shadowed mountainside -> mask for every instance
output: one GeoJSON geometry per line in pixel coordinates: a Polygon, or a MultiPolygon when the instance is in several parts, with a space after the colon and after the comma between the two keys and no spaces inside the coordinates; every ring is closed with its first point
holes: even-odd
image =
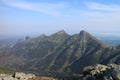
{"type": "Polygon", "coordinates": [[[41,74],[45,73],[46,76],[48,72],[52,73],[58,73],[67,74],[80,73],[82,72],[84,67],[86,66],[93,65],[100,63],[103,64],[114,63],[119,64],[120,62],[120,47],[118,46],[114,47],[107,45],[101,41],[97,39],[89,33],[85,31],[82,31],[78,34],[70,35],[65,32],[63,30],[49,36],[45,35],[40,36],[36,38],[29,39],[18,43],[11,48],[10,50],[2,51],[0,53],[0,66],[3,67],[10,68],[23,71],[29,71],[33,72],[37,74],[41,74]]]}

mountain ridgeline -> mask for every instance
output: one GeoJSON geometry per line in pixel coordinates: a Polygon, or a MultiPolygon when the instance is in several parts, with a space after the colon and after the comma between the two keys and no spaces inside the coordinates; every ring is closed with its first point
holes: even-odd
{"type": "Polygon", "coordinates": [[[24,71],[28,71],[33,72],[37,74],[41,74],[45,73],[47,75],[46,73],[52,73],[71,74],[77,74],[82,73],[84,67],[91,65],[94,65],[100,63],[100,64],[104,64],[113,63],[120,64],[120,46],[111,46],[107,45],[101,41],[97,39],[86,31],[82,31],[78,34],[70,35],[65,32],[63,30],[49,36],[45,35],[42,35],[36,38],[27,39],[27,40],[20,42],[16,44],[11,48],[9,50],[3,51],[0,52],[0,67],[10,68],[12,69],[24,71]]]}

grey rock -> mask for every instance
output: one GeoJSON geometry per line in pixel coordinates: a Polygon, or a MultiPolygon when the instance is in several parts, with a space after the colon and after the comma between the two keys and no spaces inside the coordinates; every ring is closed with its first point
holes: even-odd
{"type": "Polygon", "coordinates": [[[37,77],[33,74],[26,74],[21,72],[18,72],[14,73],[14,75],[2,74],[0,74],[0,80],[28,80],[30,78],[37,77]]]}

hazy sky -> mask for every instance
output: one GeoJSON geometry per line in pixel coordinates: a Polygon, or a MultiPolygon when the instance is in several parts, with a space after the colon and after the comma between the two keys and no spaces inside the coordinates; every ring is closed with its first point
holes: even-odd
{"type": "Polygon", "coordinates": [[[88,31],[92,33],[120,33],[120,0],[0,0],[0,35],[19,35],[38,34],[46,33],[48,34],[53,33],[60,30],[64,30],[69,33],[75,33],[81,31],[79,30],[84,30],[88,31]]]}

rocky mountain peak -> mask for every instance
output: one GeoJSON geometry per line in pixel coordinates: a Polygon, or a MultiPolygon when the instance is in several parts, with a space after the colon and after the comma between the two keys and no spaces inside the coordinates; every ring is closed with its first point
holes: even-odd
{"type": "Polygon", "coordinates": [[[82,35],[91,35],[86,31],[82,30],[82,32],[81,30],[79,34],[82,35]]]}
{"type": "Polygon", "coordinates": [[[50,37],[54,38],[53,37],[59,38],[57,37],[61,38],[61,36],[64,37],[68,37],[70,35],[68,34],[63,30],[61,30],[55,33],[50,36],[50,37]]]}
{"type": "Polygon", "coordinates": [[[68,34],[63,30],[61,30],[56,33],[57,34],[68,34]]]}
{"type": "Polygon", "coordinates": [[[47,35],[45,34],[43,34],[39,37],[47,37],[47,35]]]}
{"type": "Polygon", "coordinates": [[[104,47],[108,47],[108,45],[107,45],[103,42],[98,39],[86,31],[82,30],[79,34],[83,40],[83,41],[88,42],[93,42],[91,44],[95,43],[99,44],[104,47]]]}

